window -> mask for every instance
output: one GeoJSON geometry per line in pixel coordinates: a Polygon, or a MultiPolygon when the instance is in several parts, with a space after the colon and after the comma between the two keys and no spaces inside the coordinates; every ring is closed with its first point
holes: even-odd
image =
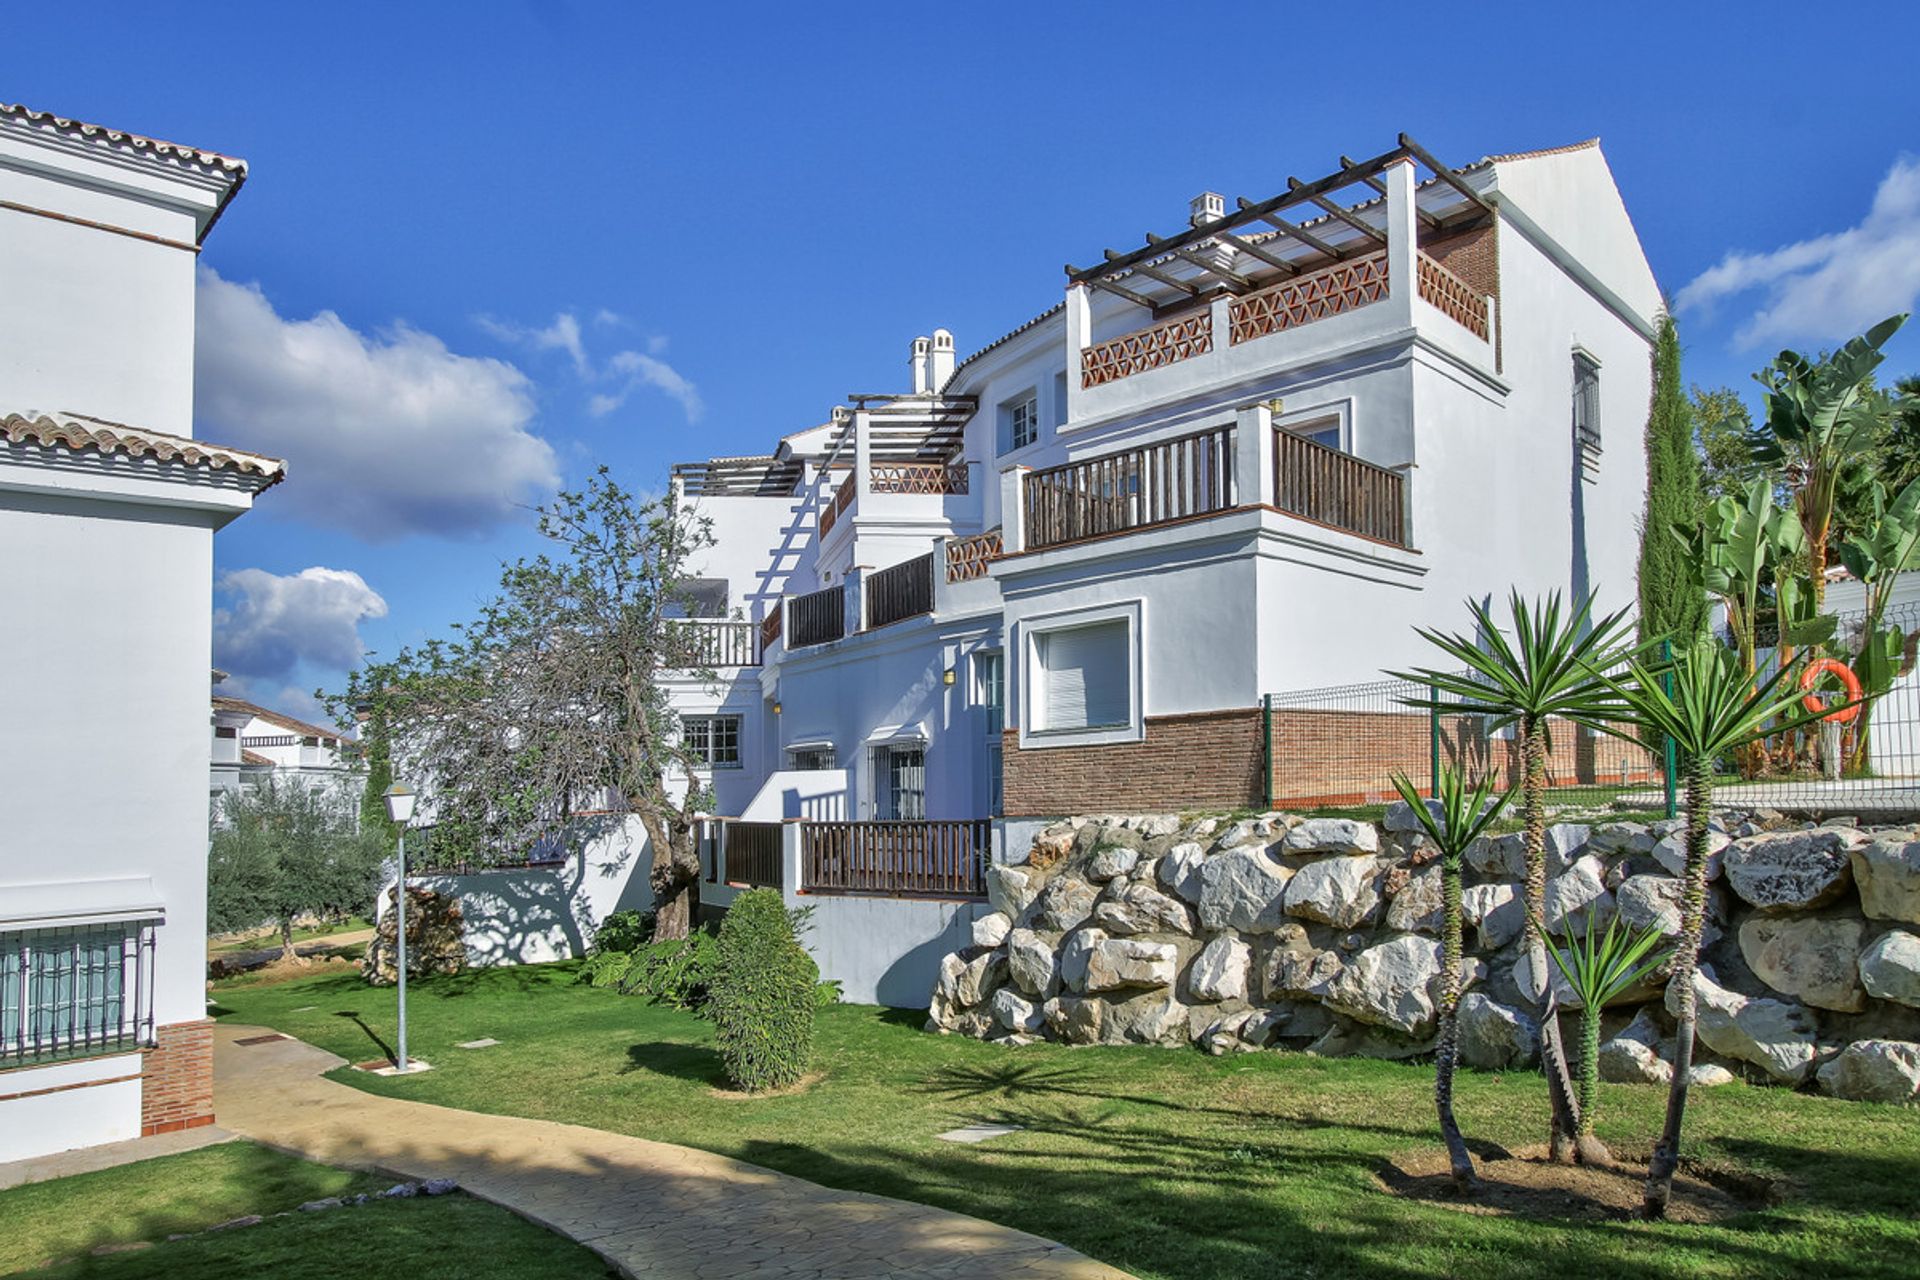
{"type": "Polygon", "coordinates": [[[1033,729],[1043,732],[1126,727],[1132,718],[1128,624],[1123,620],[1043,632],[1035,638],[1038,682],[1033,708],[1037,722],[1033,729]]]}
{"type": "Polygon", "coordinates": [[[1343,450],[1342,428],[1340,420],[1336,417],[1301,424],[1287,429],[1293,434],[1330,449],[1338,451],[1343,450]]]}
{"type": "Polygon", "coordinates": [[[986,712],[985,732],[997,739],[1004,726],[1005,685],[1004,680],[1004,654],[997,650],[976,652],[971,660],[974,680],[974,704],[986,712]]]}
{"type": "Polygon", "coordinates": [[[1576,352],[1573,357],[1572,425],[1576,444],[1587,450],[1599,452],[1601,444],[1599,405],[1599,363],[1584,353],[1576,352]]]}
{"type": "Polygon", "coordinates": [[[125,1051],[152,1044],[152,972],[153,925],[140,922],[0,933],[0,1067],[77,1054],[125,1051]]]}
{"type": "Polygon", "coordinates": [[[1002,446],[1001,452],[1010,452],[1030,445],[1038,439],[1039,423],[1037,397],[1031,391],[1001,406],[1002,446]]]}
{"type": "Polygon", "coordinates": [[[1004,802],[1003,767],[1003,749],[1001,743],[995,742],[987,748],[988,815],[995,817],[1003,816],[1004,802]]]}
{"type": "Polygon", "coordinates": [[[790,768],[794,770],[807,771],[833,770],[837,768],[835,748],[830,745],[820,746],[798,747],[789,749],[790,768]]]}
{"type": "Polygon", "coordinates": [[[711,767],[722,768],[740,768],[739,739],[740,716],[690,716],[682,718],[683,741],[695,759],[711,767]]]}
{"type": "Polygon", "coordinates": [[[925,750],[923,745],[876,747],[873,752],[873,768],[875,787],[875,815],[880,821],[921,821],[925,819],[925,750]]]}
{"type": "Polygon", "coordinates": [[[1062,371],[1055,374],[1054,387],[1053,422],[1056,427],[1063,426],[1068,420],[1068,384],[1066,372],[1062,371]]]}

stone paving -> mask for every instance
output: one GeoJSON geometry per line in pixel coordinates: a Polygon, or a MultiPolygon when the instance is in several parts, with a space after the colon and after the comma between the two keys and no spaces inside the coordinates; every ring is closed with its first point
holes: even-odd
{"type": "Polygon", "coordinates": [[[236,1134],[217,1126],[202,1126],[159,1135],[105,1144],[0,1164],[0,1190],[20,1185],[101,1170],[198,1149],[233,1140],[236,1134]]]}
{"type": "Polygon", "coordinates": [[[873,1195],[835,1190],[715,1154],[572,1125],[487,1115],[372,1095],[322,1078],[344,1060],[295,1039],[239,1046],[262,1029],[221,1024],[215,1028],[216,1111],[223,1129],[324,1163],[379,1170],[410,1179],[455,1178],[464,1189],[580,1241],[631,1276],[654,1280],[785,1277],[795,1280],[856,1280],[863,1277],[1022,1278],[1026,1280],[1127,1280],[1126,1274],[1043,1238],[959,1214],[873,1195]]]}

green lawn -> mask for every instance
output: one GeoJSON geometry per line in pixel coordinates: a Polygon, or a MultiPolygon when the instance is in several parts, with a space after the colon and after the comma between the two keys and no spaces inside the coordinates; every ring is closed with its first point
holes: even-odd
{"type": "MultiPolygon", "coordinates": [[[[243,936],[209,944],[209,955],[216,955],[280,947],[282,941],[277,928],[267,928],[243,936]]],[[[373,927],[372,921],[355,915],[343,921],[293,930],[293,941],[297,945],[339,934],[348,933],[373,927]]]]}
{"type": "MultiPolygon", "coordinates": [[[[410,1050],[435,1063],[430,1075],[384,1079],[344,1070],[336,1077],[366,1090],[471,1109],[567,1121],[713,1150],[834,1186],[904,1197],[989,1218],[1058,1239],[1143,1277],[1471,1277],[1684,1275],[1708,1277],[1911,1276],[1920,1246],[1920,1119],[1915,1112],[1736,1086],[1696,1093],[1688,1130],[1693,1155],[1793,1180],[1787,1204],[1706,1227],[1616,1222],[1572,1226],[1458,1212],[1383,1194],[1375,1175],[1388,1154],[1436,1147],[1428,1066],[1271,1053],[1214,1059],[1185,1050],[1032,1046],[1017,1050],[920,1032],[920,1016],[845,1005],[822,1011],[815,1053],[825,1078],[798,1095],[746,1101],[723,1096],[709,1027],[693,1017],[572,982],[572,964],[495,970],[411,985],[410,1050]],[[1025,1131],[973,1147],[936,1142],[934,1134],[974,1120],[1011,1120],[1025,1131]],[[473,1052],[452,1046],[484,1036],[505,1043],[473,1052]]],[[[221,1016],[283,1029],[358,1062],[392,1042],[394,994],[336,974],[216,991],[221,1016]]],[[[1540,1140],[1547,1108],[1537,1076],[1470,1074],[1459,1083],[1458,1112],[1470,1138],[1518,1145],[1540,1140]]],[[[1606,1086],[1600,1132],[1624,1151],[1657,1133],[1665,1094],[1650,1087],[1606,1086]]]]}
{"type": "Polygon", "coordinates": [[[166,1243],[168,1234],[197,1231],[243,1216],[280,1214],[310,1200],[381,1190],[393,1181],[318,1165],[242,1141],[0,1192],[0,1274],[27,1274],[39,1280],[119,1280],[163,1276],[171,1280],[231,1280],[255,1276],[284,1280],[319,1280],[398,1269],[412,1279],[497,1280],[534,1275],[562,1280],[596,1280],[609,1274],[606,1264],[591,1252],[495,1206],[459,1194],[401,1200],[268,1220],[260,1224],[166,1243]],[[152,1241],[155,1247],[91,1256],[96,1246],[152,1241]]]}

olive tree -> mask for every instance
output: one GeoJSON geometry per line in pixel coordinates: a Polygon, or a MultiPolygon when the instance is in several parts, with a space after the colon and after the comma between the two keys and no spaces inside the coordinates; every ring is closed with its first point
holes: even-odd
{"type": "Polygon", "coordinates": [[[335,790],[320,790],[270,777],[231,790],[222,795],[208,858],[208,925],[211,932],[229,932],[269,925],[278,927],[284,959],[297,958],[292,934],[297,920],[306,917],[342,917],[359,912],[371,913],[383,863],[391,848],[382,833],[357,824],[351,798],[335,790]]]}

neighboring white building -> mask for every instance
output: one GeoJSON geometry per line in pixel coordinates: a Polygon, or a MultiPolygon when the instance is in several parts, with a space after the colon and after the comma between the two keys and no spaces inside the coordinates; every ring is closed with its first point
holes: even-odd
{"type": "MultiPolygon", "coordinates": [[[[212,751],[209,789],[215,804],[228,789],[269,779],[326,792],[357,784],[348,744],[337,729],[318,725],[217,692],[212,697],[212,751]]],[[[224,673],[214,672],[216,686],[224,673]]]]}
{"type": "Polygon", "coordinates": [[[246,177],[243,161],[10,106],[0,106],[0,547],[0,592],[8,622],[0,631],[0,948],[0,1162],[212,1122],[211,1039],[205,996],[208,710],[213,535],[285,474],[280,461],[191,439],[195,259],[200,243],[246,177]]]}

